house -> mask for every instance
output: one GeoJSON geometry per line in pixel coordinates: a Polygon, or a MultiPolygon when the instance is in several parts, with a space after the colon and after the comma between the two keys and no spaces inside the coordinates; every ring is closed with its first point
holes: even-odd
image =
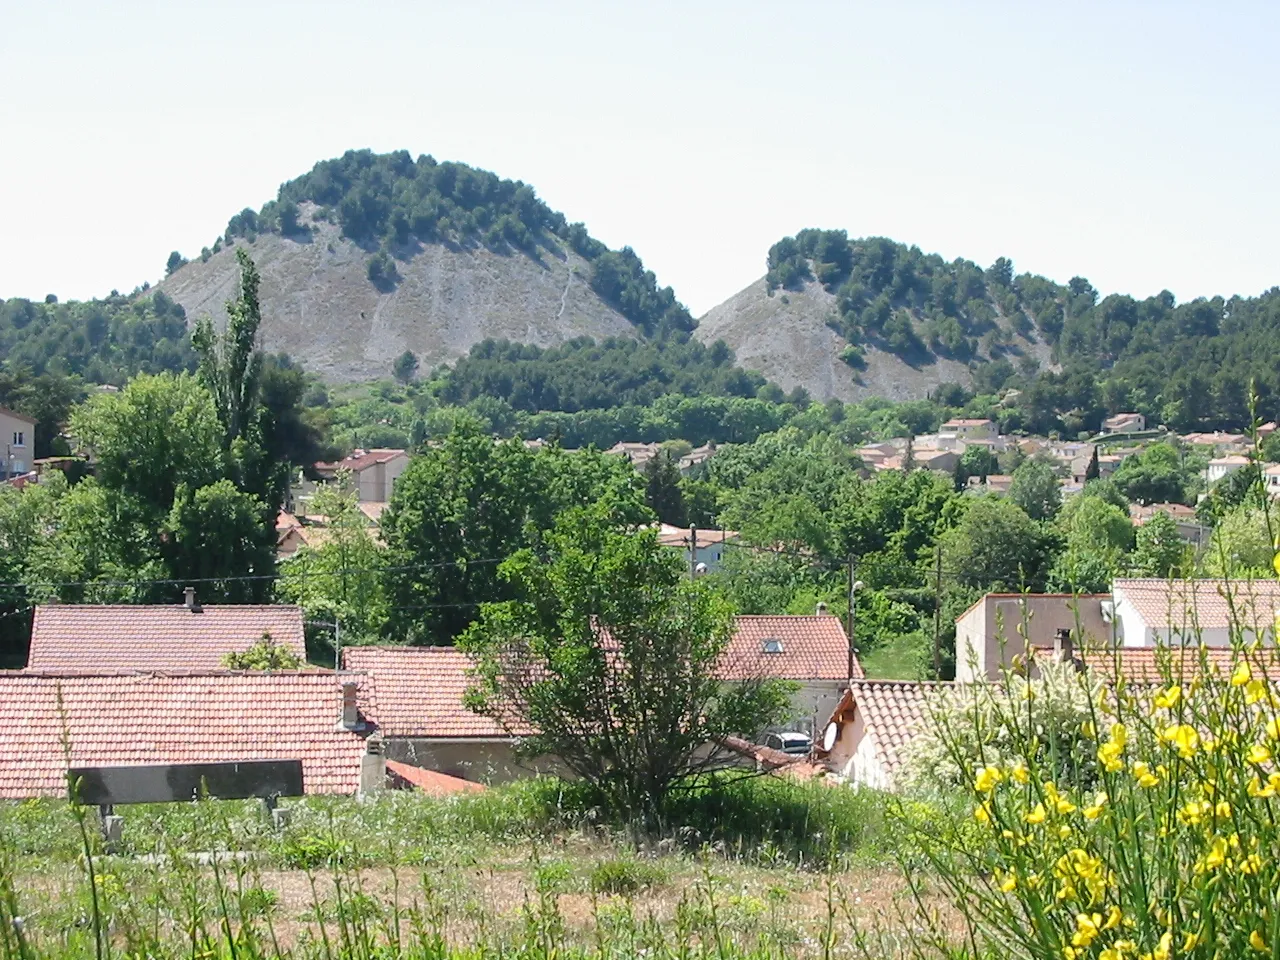
{"type": "Polygon", "coordinates": [[[1012,475],[991,474],[984,478],[976,476],[967,478],[966,487],[971,491],[1001,495],[1008,494],[1012,481],[1012,475]]]}
{"type": "Polygon", "coordinates": [[[1264,441],[1272,435],[1277,429],[1277,425],[1276,421],[1271,421],[1258,426],[1256,433],[1260,441],[1264,441]]]}
{"type": "MultiPolygon", "coordinates": [[[[499,783],[558,768],[554,758],[532,761],[516,756],[516,737],[532,732],[512,723],[512,731],[488,717],[471,712],[463,702],[472,661],[466,654],[451,647],[385,647],[363,646],[344,649],[342,667],[371,676],[370,696],[377,698],[362,704],[362,710],[376,722],[386,760],[424,768],[474,782],[499,783]]],[[[739,616],[718,673],[729,684],[759,678],[789,680],[799,685],[793,696],[793,719],[785,728],[809,733],[831,713],[848,683],[850,672],[857,678],[864,676],[838,617],[817,614],[812,616],[739,616]]]]}
{"type": "Polygon", "coordinates": [[[907,754],[907,746],[918,734],[928,715],[930,696],[951,685],[938,682],[853,680],[834,709],[815,755],[833,774],[853,786],[893,790],[907,754]]]}
{"type": "Polygon", "coordinates": [[[1280,610],[1280,580],[1245,581],[1134,579],[1117,578],[1112,584],[1113,598],[1109,615],[1114,618],[1116,644],[1125,647],[1153,647],[1159,644],[1175,645],[1198,644],[1214,647],[1230,647],[1233,633],[1248,642],[1256,638],[1264,642],[1274,641],[1277,615],[1280,610]]]}
{"type": "Polygon", "coordinates": [[[1102,430],[1103,434],[1124,434],[1145,432],[1146,428],[1145,415],[1134,412],[1118,413],[1103,420],[1102,430]]]}
{"type": "Polygon", "coordinates": [[[611,454],[624,457],[638,470],[642,470],[646,464],[661,452],[661,443],[619,442],[604,452],[611,454]]]}
{"type": "Polygon", "coordinates": [[[953,473],[960,459],[960,454],[952,450],[923,449],[912,451],[917,468],[946,473],[953,473]]]}
{"type": "Polygon", "coordinates": [[[144,671],[205,671],[222,669],[222,659],[229,653],[243,651],[269,633],[275,643],[287,648],[305,662],[303,616],[300,607],[280,605],[199,605],[192,588],[188,588],[186,603],[177,605],[85,605],[57,604],[39,605],[35,608],[27,666],[28,671],[43,672],[110,673],[144,671]]]}
{"type": "Polygon", "coordinates": [[[1111,476],[1123,461],[1126,457],[1120,454],[1115,453],[1101,455],[1098,457],[1099,479],[1105,479],[1111,476]]]}
{"type": "Polygon", "coordinates": [[[1269,495],[1273,497],[1280,497],[1280,464],[1269,464],[1262,472],[1264,485],[1269,495]]]}
{"type": "Polygon", "coordinates": [[[357,709],[357,697],[372,699],[368,678],[320,671],[257,673],[145,673],[108,675],[82,672],[45,673],[31,670],[0,673],[0,799],[67,795],[66,770],[78,766],[120,766],[260,760],[302,760],[304,791],[309,794],[351,794],[380,788],[384,776],[375,727],[357,709]]]}
{"type": "Polygon", "coordinates": [[[1172,503],[1145,504],[1131,503],[1129,507],[1130,518],[1135,528],[1143,526],[1157,513],[1165,513],[1174,519],[1179,537],[1187,543],[1199,546],[1207,542],[1211,532],[1208,528],[1199,523],[1194,508],[1182,504],[1172,503]]]}
{"type": "Polygon", "coordinates": [[[1212,448],[1216,455],[1220,456],[1232,453],[1243,453],[1247,451],[1250,445],[1249,438],[1243,434],[1216,431],[1211,433],[1200,432],[1196,433],[1191,433],[1181,436],[1182,442],[1190,446],[1202,446],[1212,448]]]}
{"type": "Polygon", "coordinates": [[[952,418],[941,425],[940,433],[953,434],[963,440],[978,439],[993,439],[999,434],[995,424],[992,420],[985,418],[970,419],[966,418],[952,418]]]}
{"type": "Polygon", "coordinates": [[[1248,457],[1237,455],[1230,455],[1211,459],[1208,463],[1205,475],[1209,485],[1213,485],[1235,472],[1249,465],[1251,461],[1248,457]]]}
{"type": "Polygon", "coordinates": [[[712,442],[696,448],[678,459],[677,466],[682,475],[688,476],[699,466],[711,459],[717,453],[717,446],[712,442]]]}
{"type": "MultiPolygon", "coordinates": [[[[1087,667],[1109,684],[1121,676],[1129,685],[1153,685],[1166,683],[1166,677],[1189,678],[1203,676],[1206,671],[1223,678],[1229,677],[1240,659],[1240,654],[1230,647],[1208,648],[1202,649],[1198,646],[1181,647],[1125,647],[1081,653],[1082,658],[1087,667]]],[[[1273,648],[1263,648],[1249,655],[1249,660],[1256,665],[1261,658],[1273,680],[1280,675],[1280,652],[1273,648]]]]}
{"type": "Polygon", "coordinates": [[[0,442],[4,443],[5,455],[3,464],[4,480],[32,472],[35,456],[36,432],[37,421],[33,418],[4,407],[0,407],[0,442]]]}
{"type": "Polygon", "coordinates": [[[341,461],[329,463],[317,463],[314,468],[317,475],[326,480],[335,480],[342,472],[349,474],[359,500],[383,503],[390,501],[395,481],[406,470],[410,457],[404,449],[358,449],[341,461]]]}
{"type": "Polygon", "coordinates": [[[696,542],[691,554],[690,547],[691,529],[678,527],[661,522],[658,526],[658,540],[661,545],[683,550],[686,567],[695,567],[700,564],[705,566],[705,572],[712,572],[719,567],[726,545],[738,537],[736,531],[692,529],[696,542]]]}
{"type": "Polygon", "coordinates": [[[966,682],[1001,679],[1003,669],[1026,655],[1027,640],[1037,651],[1062,654],[1058,631],[1068,629],[1074,649],[1111,646],[1112,629],[1104,616],[1103,603],[1112,599],[1106,594],[1089,595],[992,593],[978,600],[956,620],[956,680],[966,682]]]}

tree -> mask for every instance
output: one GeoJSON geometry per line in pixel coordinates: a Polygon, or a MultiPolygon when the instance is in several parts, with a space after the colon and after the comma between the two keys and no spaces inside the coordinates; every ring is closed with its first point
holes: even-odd
{"type": "Polygon", "coordinates": [[[1056,538],[1030,518],[1023,510],[1010,500],[992,497],[974,499],[958,524],[941,536],[944,569],[962,584],[981,590],[1018,591],[1025,586],[1035,590],[1043,586],[1052,555],[1057,546],[1056,538]]]}
{"type": "Polygon", "coordinates": [[[281,576],[277,583],[277,594],[282,601],[302,607],[306,620],[317,623],[338,623],[342,644],[371,642],[380,636],[388,615],[385,585],[382,580],[386,552],[378,543],[366,517],[359,507],[358,496],[344,478],[336,485],[326,485],[317,492],[311,503],[312,513],[324,517],[324,536],[317,545],[304,546],[281,563],[281,576]]]}
{"type": "Polygon", "coordinates": [[[1266,502],[1267,496],[1263,483],[1260,464],[1250,463],[1219,480],[1196,507],[1197,518],[1208,525],[1214,525],[1225,515],[1241,505],[1247,504],[1258,509],[1266,502]]]}
{"type": "Polygon", "coordinates": [[[1183,541],[1179,533],[1176,521],[1165,511],[1157,511],[1136,532],[1136,546],[1130,558],[1130,567],[1135,575],[1164,578],[1180,573],[1189,561],[1191,553],[1190,545],[1183,541]]]}
{"type": "Polygon", "coordinates": [[[1251,577],[1271,579],[1276,575],[1272,565],[1275,554],[1275,541],[1280,529],[1280,505],[1272,503],[1265,512],[1260,508],[1243,505],[1232,510],[1222,517],[1215,528],[1203,558],[1204,570],[1210,577],[1251,577]]]}
{"type": "Polygon", "coordinates": [[[190,375],[135,376],[119,393],[99,393],[73,411],[70,425],[73,436],[93,452],[101,485],[134,501],[156,527],[169,513],[179,484],[196,490],[222,478],[224,467],[224,431],[209,393],[190,375]]]}
{"type": "Polygon", "coordinates": [[[662,522],[683,527],[688,523],[679,470],[669,454],[663,450],[646,462],[643,472],[646,487],[645,496],[646,504],[662,522]]]}
{"type": "Polygon", "coordinates": [[[1191,479],[1183,467],[1177,450],[1165,442],[1151,445],[1141,453],[1129,457],[1122,461],[1111,478],[1119,490],[1131,501],[1150,503],[1169,502],[1186,503],[1191,479]]]}
{"type": "Polygon", "coordinates": [[[957,470],[960,476],[960,483],[956,489],[960,489],[969,477],[978,477],[985,482],[987,476],[999,472],[999,465],[997,455],[990,449],[984,445],[968,445],[959,459],[957,470]]]}
{"type": "Polygon", "coordinates": [[[1091,456],[1084,475],[1084,480],[1086,484],[1091,481],[1099,479],[1100,475],[1100,469],[1098,447],[1096,443],[1092,448],[1091,456]]]}
{"type": "Polygon", "coordinates": [[[1013,473],[1008,497],[1033,519],[1044,520],[1052,518],[1061,506],[1061,490],[1052,467],[1040,460],[1033,458],[1021,464],[1013,473]]]}
{"type": "Polygon", "coordinates": [[[406,350],[396,359],[393,365],[393,374],[396,380],[408,384],[413,378],[419,366],[418,358],[412,351],[406,350]]]}
{"type": "Polygon", "coordinates": [[[292,201],[286,200],[279,204],[278,211],[280,233],[284,236],[291,236],[299,230],[299,206],[292,201]]]}
{"type": "Polygon", "coordinates": [[[458,645],[476,658],[476,682],[467,694],[468,705],[496,719],[510,731],[527,734],[521,749],[529,754],[554,756],[599,792],[610,808],[639,826],[653,830],[662,823],[673,791],[692,777],[724,764],[723,739],[733,735],[750,737],[786,716],[789,692],[784,685],[763,679],[750,662],[734,664],[728,683],[723,657],[734,627],[731,610],[706,583],[689,582],[679,558],[658,543],[655,531],[618,528],[609,512],[574,510],[563,516],[545,542],[545,556],[523,549],[502,564],[501,576],[512,592],[510,601],[483,604],[478,622],[462,636],[458,645]]]}
{"type": "Polygon", "coordinates": [[[274,641],[269,632],[265,632],[254,644],[242,651],[232,651],[222,657],[222,664],[226,669],[256,671],[295,670],[303,666],[303,662],[293,650],[274,641]]]}
{"type": "Polygon", "coordinates": [[[1057,527],[1065,534],[1068,547],[1083,553],[1113,556],[1126,553],[1133,544],[1133,528],[1128,513],[1106,500],[1082,493],[1071,499],[1061,510],[1056,520],[1057,527]]]}
{"type": "Polygon", "coordinates": [[[229,480],[225,478],[195,491],[183,484],[178,487],[164,530],[163,551],[172,579],[202,581],[202,592],[215,601],[229,603],[262,603],[270,596],[272,576],[275,572],[276,539],[274,527],[262,523],[263,505],[259,499],[241,491],[229,480]]]}
{"type": "Polygon", "coordinates": [[[188,263],[187,259],[182,256],[179,252],[175,250],[169,255],[166,266],[166,276],[169,276],[188,263]]]}

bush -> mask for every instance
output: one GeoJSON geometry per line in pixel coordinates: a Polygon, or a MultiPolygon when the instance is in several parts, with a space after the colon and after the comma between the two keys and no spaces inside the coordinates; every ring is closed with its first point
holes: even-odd
{"type": "Polygon", "coordinates": [[[593,893],[611,895],[628,895],[644,889],[660,886],[666,882],[667,876],[665,871],[657,864],[635,859],[617,859],[601,862],[593,870],[589,879],[593,893]]]}
{"type": "MultiPolygon", "coordinates": [[[[995,750],[982,749],[965,782],[974,815],[962,825],[920,823],[912,832],[911,848],[926,855],[936,879],[962,917],[976,949],[1038,960],[1109,960],[1273,956],[1280,947],[1280,918],[1274,896],[1280,876],[1275,850],[1280,846],[1280,777],[1272,753],[1280,750],[1280,700],[1267,673],[1278,661],[1247,644],[1242,630],[1233,630],[1234,661],[1223,673],[1212,669],[1193,640],[1186,656],[1162,656],[1159,686],[1134,688],[1122,681],[1099,693],[1087,676],[1076,677],[1077,692],[1069,695],[1018,697],[1016,685],[1005,684],[1004,696],[992,698],[984,715],[996,728],[1016,731],[995,750]],[[1055,705],[1066,701],[1090,704],[1080,735],[1093,764],[1074,769],[1046,750],[1047,734],[1061,723],[1055,705]]],[[[935,721],[934,737],[959,761],[970,748],[970,731],[943,728],[935,721]]]]}
{"type": "Polygon", "coordinates": [[[292,650],[275,642],[269,632],[264,632],[260,639],[244,651],[231,651],[222,658],[222,666],[234,670],[257,670],[261,671],[298,669],[304,664],[300,657],[292,650]]]}

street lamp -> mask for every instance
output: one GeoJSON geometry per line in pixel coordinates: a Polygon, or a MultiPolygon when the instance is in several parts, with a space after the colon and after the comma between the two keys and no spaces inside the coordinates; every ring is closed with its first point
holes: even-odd
{"type": "Polygon", "coordinates": [[[848,680],[854,679],[855,654],[856,644],[856,594],[866,586],[861,580],[855,580],[851,579],[849,593],[848,638],[848,680]]]}

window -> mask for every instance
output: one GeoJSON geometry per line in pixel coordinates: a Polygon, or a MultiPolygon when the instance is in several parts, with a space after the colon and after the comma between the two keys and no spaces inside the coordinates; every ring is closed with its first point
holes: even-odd
{"type": "Polygon", "coordinates": [[[767,654],[779,654],[783,653],[783,645],[781,640],[777,638],[767,638],[762,642],[763,652],[767,654]]]}
{"type": "Polygon", "coordinates": [[[12,441],[12,446],[17,447],[23,447],[25,444],[25,438],[24,431],[14,431],[12,441]]]}

